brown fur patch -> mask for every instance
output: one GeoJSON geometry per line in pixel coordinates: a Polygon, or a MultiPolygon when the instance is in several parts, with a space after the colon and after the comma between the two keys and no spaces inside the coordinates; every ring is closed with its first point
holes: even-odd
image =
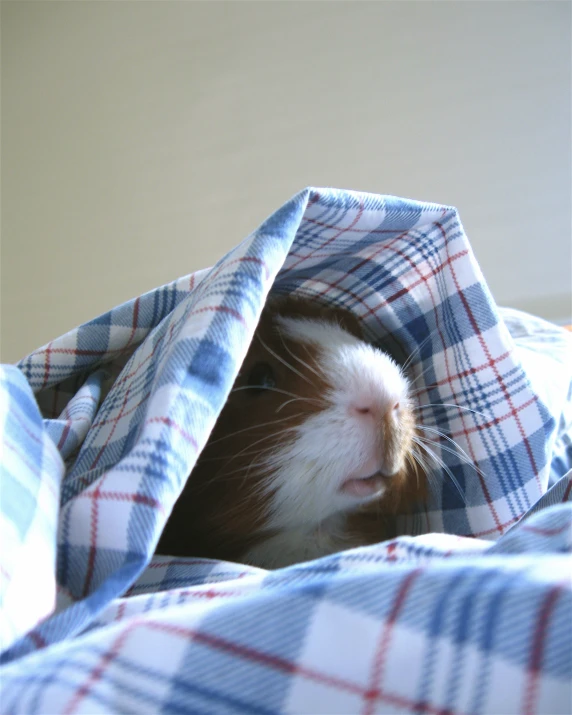
{"type": "MultiPolygon", "coordinates": [[[[265,519],[269,495],[261,492],[266,474],[257,464],[274,448],[287,442],[294,428],[316,411],[327,386],[304,363],[316,363],[317,348],[291,340],[276,330],[275,315],[313,318],[326,317],[323,307],[310,301],[291,298],[270,299],[263,311],[256,333],[230,394],[211,435],[175,506],[158,545],[158,552],[173,555],[192,555],[238,561],[242,554],[258,542],[264,533],[265,519]],[[262,363],[269,365],[274,375],[277,389],[286,391],[292,395],[271,390],[255,391],[246,389],[253,368],[262,363]],[[302,376],[296,374],[272,355],[263,343],[293,366],[302,376]]],[[[360,326],[353,316],[347,317],[344,311],[335,310],[336,321],[345,319],[349,326],[355,320],[354,331],[360,326]]]]}

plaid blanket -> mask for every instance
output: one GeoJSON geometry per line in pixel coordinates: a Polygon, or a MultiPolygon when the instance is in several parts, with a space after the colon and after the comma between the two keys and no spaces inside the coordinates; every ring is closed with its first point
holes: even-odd
{"type": "Polygon", "coordinates": [[[2,713],[106,712],[265,713],[565,713],[572,703],[572,414],[572,336],[560,329],[495,306],[454,208],[346,191],[306,189],[292,198],[215,266],[138,297],[41,348],[15,366],[3,365],[0,374],[1,502],[0,506],[1,704],[2,713]],[[447,431],[472,462],[444,444],[438,454],[461,490],[440,470],[426,510],[414,517],[398,539],[271,572],[239,564],[152,556],[163,526],[217,418],[247,350],[269,290],[330,300],[355,312],[371,340],[380,340],[403,358],[411,354],[423,423],[447,431]]]}

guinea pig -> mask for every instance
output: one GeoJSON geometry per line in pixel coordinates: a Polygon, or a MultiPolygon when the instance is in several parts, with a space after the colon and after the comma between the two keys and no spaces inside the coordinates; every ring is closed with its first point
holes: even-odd
{"type": "Polygon", "coordinates": [[[392,537],[394,516],[410,503],[423,501],[425,485],[413,456],[415,424],[409,380],[391,356],[364,341],[358,320],[351,312],[305,299],[284,296],[268,300],[244,362],[209,439],[187,481],[162,534],[157,551],[162,554],[203,557],[242,562],[266,568],[277,568],[392,537]]]}

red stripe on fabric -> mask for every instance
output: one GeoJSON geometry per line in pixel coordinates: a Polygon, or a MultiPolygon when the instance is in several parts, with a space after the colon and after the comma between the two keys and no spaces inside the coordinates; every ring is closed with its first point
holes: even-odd
{"type": "MultiPolygon", "coordinates": [[[[308,200],[306,210],[310,207],[312,207],[312,206],[320,201],[321,197],[320,193],[316,191],[312,191],[308,200]]],[[[304,216],[304,220],[310,220],[305,216],[304,216]]]]}
{"type": "Polygon", "coordinates": [[[32,640],[34,644],[38,649],[42,649],[46,647],[48,643],[36,630],[32,630],[26,635],[32,640]]]}
{"type": "MultiPolygon", "coordinates": [[[[99,479],[93,494],[91,505],[90,534],[90,543],[85,583],[83,593],[84,598],[88,595],[94,571],[95,561],[97,550],[98,507],[99,497],[104,482],[108,474],[104,474],[99,479]]],[[[121,408],[115,421],[105,442],[100,449],[92,463],[90,469],[94,469],[110,441],[121,418],[128,399],[131,387],[130,385],[126,391],[121,408]]]]}
{"type": "MultiPolygon", "coordinates": [[[[102,680],[106,669],[120,653],[130,634],[137,628],[146,628],[155,630],[198,643],[240,659],[244,659],[290,675],[294,675],[365,698],[368,692],[360,685],[347,680],[304,667],[278,656],[271,655],[250,647],[231,642],[220,637],[177,625],[135,617],[128,622],[125,628],[112,643],[87,678],[86,682],[78,688],[63,712],[67,714],[72,713],[88,695],[98,681],[102,680]]],[[[434,715],[452,715],[449,710],[433,706],[427,702],[413,701],[405,697],[387,692],[380,693],[376,698],[400,708],[423,714],[434,715]]],[[[462,715],[461,711],[456,710],[454,715],[462,715]]]]}
{"type": "MultiPolygon", "coordinates": [[[[139,309],[140,298],[137,298],[134,306],[131,330],[126,342],[121,347],[113,349],[104,349],[100,350],[94,349],[63,348],[53,347],[53,340],[44,350],[40,350],[33,354],[35,359],[39,360],[43,352],[47,367],[41,390],[47,385],[50,361],[51,355],[64,355],[88,357],[110,358],[113,356],[119,356],[131,347],[137,330],[137,324],[139,309]]],[[[268,270],[265,263],[254,257],[245,257],[239,260],[258,262],[265,268],[268,277],[268,270]]],[[[245,322],[238,313],[227,308],[220,306],[220,309],[233,313],[241,322],[245,322]]],[[[191,277],[191,291],[193,288],[195,279],[193,274],[191,277]]],[[[155,347],[155,350],[162,341],[161,339],[155,347]]],[[[145,360],[148,361],[152,355],[145,360]]]]}
{"type": "Polygon", "coordinates": [[[103,475],[98,482],[97,486],[93,493],[93,495],[90,512],[90,543],[83,594],[84,599],[88,595],[93,575],[97,550],[98,510],[99,512],[99,496],[102,484],[104,482],[107,475],[103,475]]]}
{"type": "Polygon", "coordinates": [[[221,312],[226,313],[231,315],[238,320],[246,327],[246,322],[243,316],[237,311],[226,306],[217,305],[215,306],[206,306],[190,312],[189,316],[203,313],[208,312],[221,312]]]}
{"type": "Polygon", "coordinates": [[[75,499],[83,498],[94,499],[98,499],[110,501],[117,501],[130,502],[156,508],[162,513],[164,513],[164,507],[159,501],[151,497],[136,492],[132,493],[126,492],[120,492],[112,490],[105,491],[97,489],[94,491],[84,490],[76,495],[75,499]]]}
{"type": "MultiPolygon", "coordinates": [[[[49,350],[50,355],[68,355],[76,357],[93,357],[100,358],[105,362],[119,357],[133,347],[133,342],[137,328],[135,323],[131,328],[129,336],[124,344],[118,348],[93,349],[63,348],[53,347],[51,342],[48,349],[40,350],[33,354],[34,360],[39,359],[41,355],[49,350]]],[[[52,413],[56,416],[56,392],[59,388],[57,384],[54,388],[54,397],[52,409],[52,413]]],[[[139,299],[137,299],[136,311],[133,318],[136,324],[139,308],[138,303],[139,299]]],[[[41,388],[42,390],[46,385],[46,379],[41,388]]]]}
{"type": "Polygon", "coordinates": [[[89,693],[97,681],[100,680],[106,669],[109,665],[118,655],[123,645],[130,634],[133,627],[127,627],[115,640],[112,644],[109,650],[105,652],[99,661],[97,666],[93,669],[85,683],[78,689],[62,712],[66,715],[72,714],[89,693]]]}
{"type": "MultiPolygon", "coordinates": [[[[452,377],[459,380],[471,376],[479,372],[490,368],[490,363],[488,362],[477,366],[473,366],[457,373],[452,377]]],[[[431,384],[425,386],[425,390],[441,387],[449,382],[448,378],[431,383],[431,384]]],[[[511,352],[508,351],[497,357],[492,359],[495,364],[499,364],[511,356],[511,352]]]]}
{"type": "Polygon", "coordinates": [[[163,416],[164,417],[156,417],[150,418],[144,422],[144,425],[155,423],[161,423],[169,427],[171,427],[181,435],[188,442],[192,445],[195,450],[199,449],[196,441],[192,435],[182,428],[175,422],[171,419],[163,416]]]}
{"type": "Polygon", "coordinates": [[[570,523],[567,523],[558,527],[550,529],[533,526],[529,525],[525,523],[521,526],[521,530],[536,534],[543,536],[555,536],[562,533],[567,530],[571,529],[570,523]]]}
{"type": "MultiPolygon", "coordinates": [[[[363,202],[360,197],[359,203],[359,207],[354,218],[349,227],[341,228],[339,226],[333,227],[329,227],[333,230],[337,232],[336,233],[320,245],[320,250],[322,250],[340,237],[340,236],[349,231],[358,223],[362,216],[364,211],[363,202]]],[[[301,259],[296,263],[289,267],[289,270],[293,270],[305,260],[312,258],[315,252],[310,252],[305,258],[301,259]]],[[[314,221],[311,219],[306,219],[309,221],[314,221]]],[[[348,213],[347,210],[344,215],[348,213]]]]}
{"type": "Polygon", "coordinates": [[[226,652],[233,656],[245,659],[276,670],[290,674],[299,674],[311,680],[335,687],[339,689],[359,695],[363,695],[363,688],[352,682],[317,672],[300,666],[279,656],[272,655],[253,648],[235,643],[217,636],[188,628],[160,622],[149,621],[141,624],[147,627],[180,636],[220,651],[226,652]]]}
{"type": "Polygon", "coordinates": [[[150,584],[141,584],[141,587],[146,589],[155,589],[149,592],[157,595],[161,594],[164,596],[168,594],[175,596],[180,597],[183,591],[185,596],[192,598],[210,600],[218,598],[226,598],[244,596],[246,591],[221,591],[210,588],[208,591],[198,591],[185,587],[182,592],[179,588],[161,588],[162,581],[150,584]]]}
{"type": "Polygon", "coordinates": [[[570,477],[565,491],[562,500],[563,502],[567,501],[570,494],[572,490],[572,477],[570,477]]]}
{"type": "MultiPolygon", "coordinates": [[[[484,530],[471,535],[468,535],[467,538],[479,538],[484,537],[497,532],[497,528],[490,529],[484,530]]],[[[504,532],[508,528],[514,525],[522,517],[516,516],[518,517],[513,517],[509,520],[502,523],[501,526],[504,532]]],[[[527,527],[528,530],[531,530],[535,527],[527,527]]],[[[522,527],[524,529],[524,523],[522,527]]]]}
{"type": "Polygon", "coordinates": [[[210,276],[211,281],[212,280],[218,277],[220,273],[227,270],[229,266],[239,263],[249,262],[257,264],[261,266],[264,270],[266,279],[270,278],[269,277],[269,270],[266,262],[257,257],[251,256],[242,256],[242,257],[234,259],[230,261],[226,261],[220,265],[210,276]]]}
{"type": "MultiPolygon", "coordinates": [[[[354,228],[356,222],[355,221],[348,227],[340,229],[338,224],[334,225],[305,216],[304,220],[317,226],[330,230],[341,230],[341,233],[351,232],[353,233],[379,235],[394,234],[398,232],[403,233],[403,229],[364,229],[354,228]]],[[[359,205],[362,205],[361,200],[359,205]]],[[[413,229],[407,229],[408,231],[413,229]]]]}
{"type": "Polygon", "coordinates": [[[440,715],[463,715],[463,711],[456,707],[454,711],[447,708],[442,708],[431,704],[425,701],[414,701],[399,695],[385,692],[378,698],[404,711],[417,714],[440,715]]]}
{"type": "Polygon", "coordinates": [[[488,429],[493,426],[495,426],[508,419],[514,417],[515,414],[520,412],[536,402],[538,399],[534,396],[526,402],[510,411],[485,423],[477,424],[472,427],[467,428],[467,430],[451,432],[448,434],[452,437],[463,435],[467,436],[470,434],[488,429]]]}
{"type": "Polygon", "coordinates": [[[188,595],[193,598],[204,598],[208,599],[225,598],[241,596],[245,596],[244,591],[221,591],[211,588],[207,591],[189,591],[188,595]]]}
{"type": "Polygon", "coordinates": [[[123,600],[118,606],[116,615],[114,619],[115,621],[119,621],[123,618],[126,608],[127,604],[125,600],[123,600]]]}
{"type": "MultiPolygon", "coordinates": [[[[157,341],[152,350],[144,359],[142,359],[132,371],[121,376],[114,382],[112,387],[116,388],[128,382],[133,377],[143,370],[146,364],[155,358],[157,352],[166,339],[166,334],[162,334],[157,341]]],[[[171,340],[174,328],[174,324],[171,324],[167,340],[171,340]]],[[[151,394],[148,391],[142,399],[138,406],[151,394]]],[[[93,425],[92,430],[96,425],[108,423],[108,421],[99,423],[97,422],[93,425]]]]}
{"type": "MultiPolygon", "coordinates": [[[[85,403],[91,403],[96,406],[99,402],[93,395],[89,394],[85,394],[81,396],[83,397],[77,399],[73,405],[75,409],[79,406],[85,407],[85,403]]],[[[71,411],[71,400],[70,403],[67,405],[62,414],[67,418],[80,421],[82,420],[87,421],[87,418],[73,417],[73,413],[71,411]]]]}
{"type": "MultiPolygon", "coordinates": [[[[470,535],[470,538],[481,538],[493,534],[499,533],[499,526],[494,526],[496,527],[484,530],[470,535]]],[[[511,519],[500,524],[501,532],[502,534],[509,527],[518,522],[521,516],[516,516],[511,518],[511,519]]]]}
{"type": "Polygon", "coordinates": [[[44,365],[44,377],[42,385],[40,389],[44,389],[48,382],[50,371],[51,365],[51,361],[50,357],[52,352],[51,347],[54,341],[52,341],[47,344],[45,351],[44,360],[45,364],[44,365]]]}
{"type": "MultiPolygon", "coordinates": [[[[202,644],[240,659],[245,659],[269,668],[292,675],[300,676],[309,680],[347,692],[364,698],[369,691],[365,689],[360,685],[344,679],[301,666],[278,656],[271,655],[247,646],[234,643],[216,636],[191,629],[160,622],[145,621],[141,625],[182,637],[202,644]]],[[[451,715],[449,710],[433,706],[425,702],[413,701],[402,696],[386,692],[380,693],[376,698],[417,713],[433,715],[451,715]]],[[[461,710],[456,710],[454,715],[462,715],[461,710]]]]}
{"type": "MultiPolygon", "coordinates": [[[[148,391],[142,395],[141,399],[129,409],[124,411],[122,415],[122,419],[123,418],[127,417],[137,410],[149,397],[151,393],[148,391]]],[[[106,425],[111,424],[117,422],[117,417],[112,417],[110,418],[106,418],[96,422],[92,425],[92,429],[98,428],[98,429],[106,425]]]]}
{"type": "MultiPolygon", "coordinates": [[[[470,306],[461,288],[455,271],[451,267],[451,273],[459,296],[463,304],[464,309],[483,351],[487,357],[489,364],[495,375],[498,384],[513,412],[516,424],[530,461],[535,478],[540,491],[542,494],[542,486],[538,474],[538,470],[530,444],[513,404],[510,394],[501,376],[491,355],[485,340],[478,329],[478,325],[470,306]]],[[[441,224],[436,223],[444,238],[446,237],[445,231],[441,224]]]]}
{"type": "MultiPolygon", "coordinates": [[[[468,250],[464,250],[447,258],[447,260],[443,261],[437,266],[433,268],[429,274],[423,273],[419,267],[408,259],[405,255],[398,251],[395,251],[408,261],[410,265],[419,276],[418,280],[409,284],[405,287],[386,299],[388,305],[425,282],[429,290],[428,282],[437,276],[447,267],[451,266],[453,262],[462,258],[468,254],[468,250]]],[[[432,292],[430,291],[434,309],[436,312],[436,304],[433,298],[432,292]]]]}
{"type": "MultiPolygon", "coordinates": [[[[362,267],[371,263],[375,262],[376,257],[385,250],[390,250],[393,244],[402,239],[407,234],[402,234],[389,241],[374,252],[365,258],[333,282],[319,281],[314,277],[313,281],[315,285],[319,282],[324,283],[325,289],[316,294],[323,297],[334,289],[338,288],[340,283],[347,278],[347,276],[352,275],[362,267]]],[[[361,322],[365,320],[367,316],[371,316],[377,323],[383,332],[387,328],[383,324],[378,313],[379,308],[385,304],[384,300],[371,309],[361,296],[344,287],[344,293],[354,299],[356,305],[360,305],[363,309],[363,313],[360,317],[361,322]]],[[[308,257],[315,258],[318,254],[314,252],[308,257]]],[[[300,262],[303,262],[308,256],[302,258],[300,262]]]]}
{"type": "Polygon", "coordinates": [[[542,664],[546,635],[551,617],[558,598],[563,590],[563,585],[559,584],[551,589],[548,593],[544,601],[536,619],[529,666],[528,671],[529,676],[526,682],[523,706],[523,712],[527,715],[532,715],[538,712],[537,704],[539,685],[539,676],[542,668],[542,664]]]}
{"type": "MultiPolygon", "coordinates": [[[[454,374],[449,363],[449,347],[446,342],[443,331],[440,324],[439,315],[437,308],[437,304],[431,284],[431,280],[437,273],[435,267],[429,276],[422,273],[418,265],[408,256],[404,252],[397,249],[392,249],[399,255],[409,264],[413,272],[417,274],[419,279],[416,285],[424,283],[427,290],[430,296],[436,323],[436,330],[443,348],[443,353],[445,365],[445,369],[447,376],[446,380],[449,386],[450,391],[453,392],[454,374]]],[[[485,480],[477,473],[481,488],[498,529],[500,530],[500,520],[492,502],[485,480]]],[[[461,412],[459,418],[463,426],[462,434],[466,435],[467,447],[473,462],[477,462],[472,443],[468,438],[468,434],[466,422],[466,416],[461,412]]],[[[465,255],[469,252],[467,251],[450,256],[447,251],[448,258],[447,263],[451,275],[455,275],[453,267],[453,259],[465,255]]],[[[446,235],[440,224],[436,223],[435,226],[440,229],[446,246],[446,235]]],[[[443,262],[436,268],[440,270],[443,265],[443,262]]],[[[460,292],[458,285],[456,289],[460,292]]],[[[474,329],[478,327],[475,324],[474,329]]]]}
{"type": "MultiPolygon", "coordinates": [[[[50,353],[53,355],[64,355],[88,357],[109,357],[113,356],[117,357],[134,346],[126,343],[119,347],[110,349],[108,348],[102,350],[92,349],[87,349],[56,347],[50,347],[50,353]]],[[[32,354],[35,363],[36,359],[39,359],[42,354],[45,353],[45,349],[41,349],[32,354]]]]}
{"type": "MultiPolygon", "coordinates": [[[[43,353],[45,364],[45,373],[42,385],[40,389],[44,389],[48,382],[51,364],[51,357],[54,355],[66,355],[82,357],[110,358],[119,356],[131,347],[137,331],[137,325],[140,306],[140,298],[137,298],[134,303],[132,321],[132,325],[129,336],[124,344],[120,347],[112,349],[107,348],[102,350],[94,349],[85,349],[53,347],[53,341],[48,344],[43,350],[39,350],[33,354],[34,362],[39,361],[43,353]]],[[[259,264],[265,269],[267,278],[269,274],[267,263],[255,257],[247,257],[236,260],[260,263],[259,264]]],[[[224,307],[220,306],[220,310],[225,310],[232,313],[242,322],[244,322],[243,318],[236,312],[224,307]]],[[[194,274],[190,276],[190,291],[194,288],[195,279],[194,274]]],[[[56,397],[54,393],[54,405],[52,410],[55,415],[56,408],[55,403],[56,397]]]]}
{"type": "MultiPolygon", "coordinates": [[[[102,350],[90,349],[85,349],[59,348],[55,347],[50,349],[50,353],[53,355],[66,355],[87,357],[91,356],[95,356],[99,357],[104,356],[110,356],[120,354],[128,348],[128,344],[118,348],[109,350],[107,349],[102,350]]],[[[41,355],[45,351],[41,351],[34,355],[34,357],[41,355]]]]}
{"type": "Polygon", "coordinates": [[[68,419],[66,422],[59,441],[58,440],[57,449],[61,452],[62,449],[66,441],[71,429],[71,420],[68,419]]]}
{"type": "MultiPolygon", "coordinates": [[[[378,315],[374,311],[375,309],[369,308],[363,299],[363,297],[344,287],[344,294],[350,297],[354,300],[356,305],[362,306],[364,310],[363,315],[359,316],[359,320],[363,322],[368,314],[369,315],[376,320],[379,326],[383,329],[383,325],[378,315]]],[[[338,287],[339,281],[332,283],[328,283],[324,281],[313,278],[313,284],[316,286],[321,283],[326,287],[323,290],[315,295],[319,296],[324,296],[332,290],[338,287]]],[[[351,273],[346,274],[350,275],[351,273]]]]}
{"type": "MultiPolygon", "coordinates": [[[[377,256],[385,251],[391,251],[405,260],[417,275],[421,276],[420,280],[414,284],[410,284],[396,295],[403,295],[422,282],[427,282],[432,277],[436,275],[442,269],[438,266],[430,276],[423,275],[418,266],[407,256],[400,249],[393,247],[408,234],[405,232],[379,247],[379,249],[356,265],[349,271],[338,278],[338,280],[332,283],[325,283],[326,289],[319,294],[324,296],[332,289],[338,287],[341,282],[367,264],[372,263],[377,256]]],[[[384,328],[377,311],[382,307],[395,299],[384,299],[373,308],[368,308],[360,297],[344,288],[347,294],[352,296],[355,300],[366,308],[366,313],[376,318],[379,325],[383,330],[384,328]]],[[[312,259],[316,254],[311,254],[312,259]]],[[[365,315],[360,318],[363,320],[365,315]]],[[[435,303],[433,299],[434,309],[435,303]]]]}
{"type": "Polygon", "coordinates": [[[90,471],[95,468],[101,457],[111,440],[119,422],[122,418],[126,407],[131,389],[131,385],[126,390],[121,407],[117,416],[110,421],[112,425],[110,432],[104,443],[100,448],[89,468],[90,471]]]}
{"type": "Polygon", "coordinates": [[[405,602],[407,595],[416,579],[422,571],[422,569],[416,569],[409,574],[403,581],[397,594],[394,600],[394,604],[384,625],[377,651],[374,658],[370,680],[370,686],[364,695],[365,704],[363,711],[364,715],[370,715],[373,713],[375,701],[384,694],[381,685],[388,650],[394,626],[398,616],[405,602]]]}

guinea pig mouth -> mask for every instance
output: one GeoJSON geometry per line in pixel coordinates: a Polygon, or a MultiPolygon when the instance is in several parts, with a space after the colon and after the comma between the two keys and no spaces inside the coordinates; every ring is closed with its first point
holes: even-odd
{"type": "Polygon", "coordinates": [[[384,490],[386,478],[379,472],[368,477],[360,478],[352,478],[345,481],[341,486],[340,491],[345,494],[355,497],[362,498],[374,495],[384,490]]]}

